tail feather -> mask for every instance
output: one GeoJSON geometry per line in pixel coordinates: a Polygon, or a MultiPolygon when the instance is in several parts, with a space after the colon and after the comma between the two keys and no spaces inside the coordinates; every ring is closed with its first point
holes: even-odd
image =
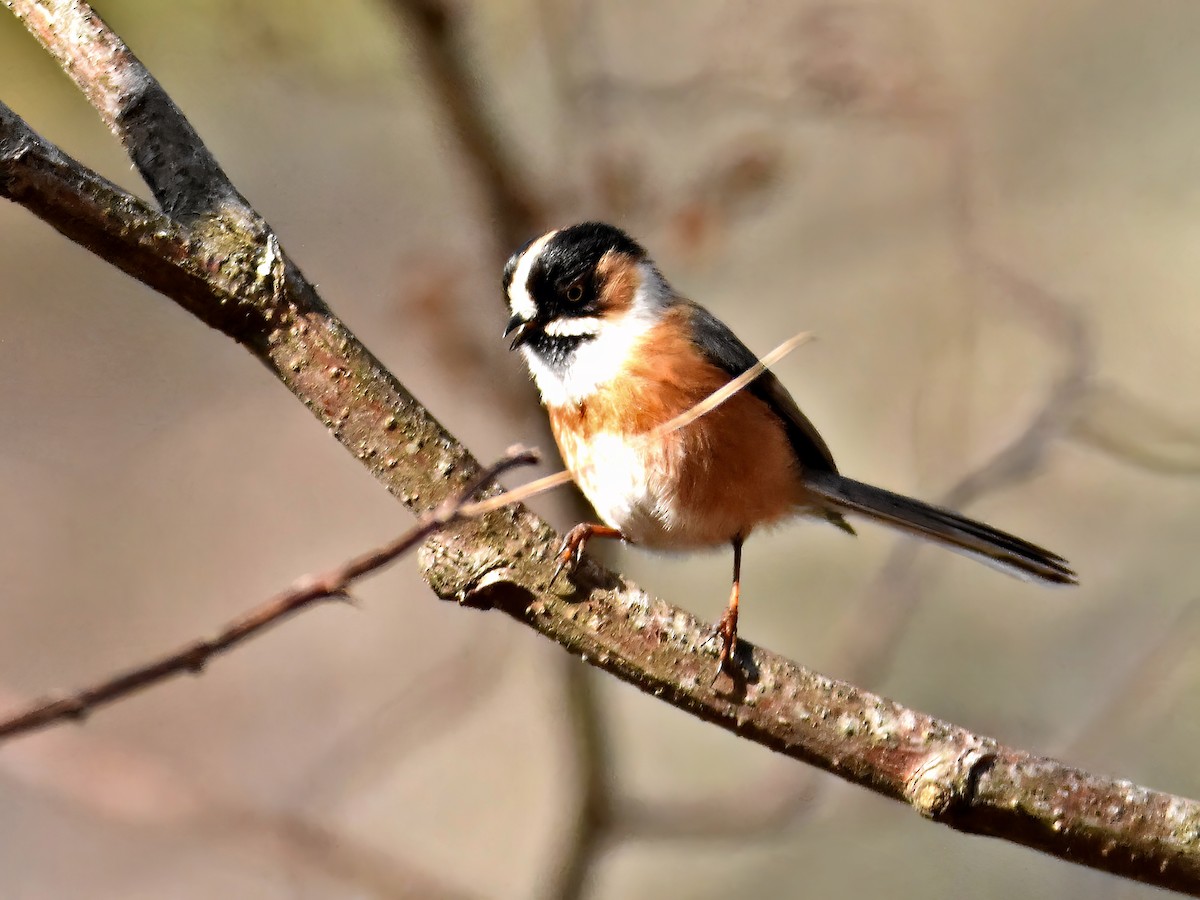
{"type": "Polygon", "coordinates": [[[954,512],[829,472],[809,473],[806,479],[807,489],[819,499],[827,510],[860,514],[892,527],[944,545],[1017,577],[1028,580],[1038,580],[1056,584],[1077,584],[1077,577],[1065,559],[1025,540],[954,512]]]}

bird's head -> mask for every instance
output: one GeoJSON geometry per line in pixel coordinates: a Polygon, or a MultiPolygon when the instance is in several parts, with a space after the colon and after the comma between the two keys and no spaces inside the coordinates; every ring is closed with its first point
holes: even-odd
{"type": "Polygon", "coordinates": [[[660,319],[673,294],[644,249],[620,229],[604,223],[586,222],[546,233],[528,243],[508,260],[503,273],[503,287],[511,315],[504,333],[511,338],[511,349],[520,349],[546,403],[552,405],[581,401],[598,385],[616,375],[644,336],[660,319]]]}

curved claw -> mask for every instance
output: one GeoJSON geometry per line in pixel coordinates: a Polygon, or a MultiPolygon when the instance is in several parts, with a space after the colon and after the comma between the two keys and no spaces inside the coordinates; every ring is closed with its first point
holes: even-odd
{"type": "Polygon", "coordinates": [[[573,542],[572,538],[578,526],[563,539],[556,556],[557,565],[548,584],[552,586],[569,564],[572,570],[577,566],[582,556],[583,549],[586,544],[586,538],[573,542]]]}
{"type": "Polygon", "coordinates": [[[740,597],[740,547],[735,554],[735,577],[729,603],[714,631],[714,637],[719,638],[721,643],[718,658],[718,664],[713,683],[724,673],[736,681],[744,675],[734,658],[737,644],[738,617],[740,597]]]}
{"type": "Polygon", "coordinates": [[[563,539],[557,554],[557,566],[547,586],[553,585],[559,576],[569,567],[573,571],[582,558],[586,545],[591,538],[596,537],[625,539],[618,530],[608,526],[585,523],[580,523],[573,527],[563,539]]]}
{"type": "Polygon", "coordinates": [[[734,657],[737,640],[737,616],[735,607],[732,611],[728,609],[714,629],[713,637],[720,640],[717,669],[714,679],[714,684],[723,672],[734,678],[736,667],[734,657]]]}

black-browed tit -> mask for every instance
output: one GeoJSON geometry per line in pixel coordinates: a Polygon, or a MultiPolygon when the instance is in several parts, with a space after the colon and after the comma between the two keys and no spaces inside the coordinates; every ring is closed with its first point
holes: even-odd
{"type": "Polygon", "coordinates": [[[1014,536],[959,514],[841,476],[825,443],[776,376],[766,371],[729,400],[684,428],[664,434],[658,427],[684,412],[754,365],[757,358],[719,319],[673,290],[642,247],[615,226],[591,222],[548,232],[512,255],[503,272],[503,286],[512,315],[505,333],[521,351],[540,392],[565,464],[605,525],[579,524],[567,535],[560,553],[559,568],[578,559],[590,537],[616,537],[650,549],[682,550],[731,544],[734,552],[733,589],[717,631],[722,639],[718,672],[725,667],[736,645],[742,544],[755,528],[791,516],[812,515],[853,533],[843,514],[857,514],[965,553],[1019,577],[1064,585],[1077,582],[1065,559],[1014,536]]]}

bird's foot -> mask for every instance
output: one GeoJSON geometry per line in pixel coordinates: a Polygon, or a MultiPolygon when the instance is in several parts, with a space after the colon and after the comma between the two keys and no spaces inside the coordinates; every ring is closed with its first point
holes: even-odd
{"type": "Polygon", "coordinates": [[[569,567],[572,573],[578,565],[591,534],[591,526],[585,523],[580,523],[573,527],[563,539],[556,556],[557,566],[548,584],[553,585],[563,571],[569,567]]]}
{"type": "Polygon", "coordinates": [[[580,523],[572,528],[564,538],[557,554],[557,566],[547,586],[553,585],[561,573],[569,569],[572,573],[579,563],[589,540],[596,537],[625,540],[624,536],[618,529],[603,525],[587,523],[580,523]]]}
{"type": "Polygon", "coordinates": [[[735,658],[737,642],[737,631],[738,615],[736,606],[728,607],[713,631],[713,638],[719,640],[718,664],[713,683],[724,673],[735,679],[742,674],[735,658]]]}

